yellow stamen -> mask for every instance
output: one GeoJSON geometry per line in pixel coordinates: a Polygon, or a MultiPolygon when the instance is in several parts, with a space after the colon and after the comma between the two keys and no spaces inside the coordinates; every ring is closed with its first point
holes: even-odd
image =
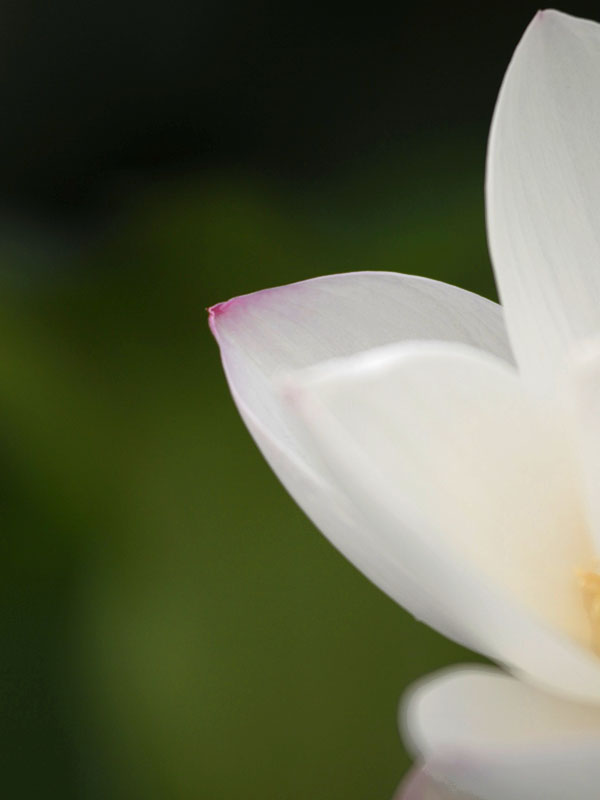
{"type": "Polygon", "coordinates": [[[578,570],[577,575],[578,581],[582,592],[584,605],[590,621],[591,629],[591,645],[595,652],[600,656],[600,574],[590,571],[578,570]]]}

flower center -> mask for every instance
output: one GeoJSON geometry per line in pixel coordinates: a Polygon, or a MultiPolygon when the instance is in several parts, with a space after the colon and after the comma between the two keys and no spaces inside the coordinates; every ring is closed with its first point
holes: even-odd
{"type": "Polygon", "coordinates": [[[600,656],[600,575],[596,572],[580,570],[577,574],[578,581],[582,592],[584,605],[590,621],[591,629],[591,645],[593,650],[600,656]]]}

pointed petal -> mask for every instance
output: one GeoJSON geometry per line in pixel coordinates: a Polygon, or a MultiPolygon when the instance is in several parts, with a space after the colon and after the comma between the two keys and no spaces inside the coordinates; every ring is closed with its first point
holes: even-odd
{"type": "Polygon", "coordinates": [[[440,606],[431,602],[411,575],[389,560],[387,553],[358,526],[352,500],[335,485],[301,443],[275,384],[281,373],[319,363],[324,359],[356,353],[378,345],[410,338],[438,338],[477,344],[506,359],[511,358],[499,306],[482,298],[439,282],[391,273],[366,272],[326,277],[268,290],[235,299],[211,308],[210,322],[220,346],[224,367],[235,402],[256,442],[285,487],[313,521],[344,554],[389,595],[445,634],[460,640],[461,635],[440,606]]]}
{"type": "Polygon", "coordinates": [[[503,81],[492,124],[488,149],[486,195],[489,246],[511,340],[519,364],[528,378],[544,385],[554,381],[573,342],[600,332],[600,219],[597,212],[600,189],[600,162],[597,143],[600,132],[600,25],[550,10],[537,13],[519,44],[503,81]]]}
{"type": "Polygon", "coordinates": [[[414,339],[459,342],[475,346],[512,362],[512,357],[505,330],[500,306],[474,294],[440,282],[418,277],[382,272],[363,272],[328,276],[253,293],[218,304],[209,309],[209,323],[219,343],[228,377],[234,391],[244,392],[244,403],[260,422],[275,435],[289,436],[286,422],[280,426],[278,399],[272,390],[272,377],[331,359],[356,354],[385,344],[414,339]]]}
{"type": "Polygon", "coordinates": [[[330,472],[333,481],[352,497],[370,541],[415,579],[429,596],[463,627],[471,646],[548,686],[600,702],[600,663],[589,650],[590,630],[575,572],[591,558],[591,545],[584,525],[572,456],[560,428],[524,390],[515,370],[496,359],[464,346],[439,343],[393,345],[299,373],[288,379],[287,396],[305,429],[307,441],[330,472]]]}
{"type": "Polygon", "coordinates": [[[505,800],[512,797],[521,800],[563,800],[569,796],[581,800],[596,800],[600,778],[600,709],[570,702],[542,692],[491,668],[473,667],[445,671],[422,682],[412,689],[403,704],[403,727],[405,736],[413,750],[426,761],[428,773],[438,780],[483,800],[505,800]]]}

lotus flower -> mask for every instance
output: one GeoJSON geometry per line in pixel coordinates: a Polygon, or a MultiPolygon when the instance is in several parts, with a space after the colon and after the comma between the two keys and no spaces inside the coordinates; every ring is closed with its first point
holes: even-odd
{"type": "Polygon", "coordinates": [[[333,275],[234,298],[209,310],[233,398],[259,448],[292,496],[319,528],[367,576],[418,619],[495,661],[501,668],[475,666],[442,673],[413,688],[404,704],[402,723],[406,739],[424,769],[403,788],[407,798],[477,797],[486,800],[596,800],[600,795],[600,369],[600,26],[553,11],[538,12],[518,46],[501,87],[490,134],[486,186],[488,236],[502,307],[461,289],[423,278],[378,271],[333,275]]]}

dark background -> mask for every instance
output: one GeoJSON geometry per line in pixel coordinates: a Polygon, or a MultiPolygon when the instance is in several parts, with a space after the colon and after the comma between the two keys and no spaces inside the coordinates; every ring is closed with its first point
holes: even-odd
{"type": "MultiPolygon", "coordinates": [[[[396,731],[396,701],[409,682],[444,664],[475,658],[413,621],[346,563],[308,523],[265,466],[232,407],[203,308],[240,293],[329,272],[374,268],[428,275],[494,296],[484,232],[483,181],[487,131],[500,81],[516,43],[537,8],[530,3],[443,4],[207,2],[15,2],[0,5],[0,484],[3,499],[0,562],[0,775],[7,798],[154,799],[366,800],[389,797],[409,763],[396,731]]],[[[583,16],[599,15],[595,4],[579,3],[562,9],[583,16]]]]}
{"type": "MultiPolygon", "coordinates": [[[[3,124],[0,133],[0,184],[7,202],[68,216],[93,215],[115,202],[115,184],[124,178],[153,176],[166,170],[201,170],[215,165],[256,168],[271,175],[304,181],[319,178],[354,161],[401,150],[407,154],[423,136],[456,137],[475,130],[484,135],[508,56],[537,7],[527,2],[482,3],[392,3],[375,0],[367,4],[286,2],[282,3],[172,0],[168,3],[110,0],[100,3],[14,1],[3,3],[0,85],[3,124]]],[[[594,17],[596,3],[571,3],[569,13],[594,17]]]]}

